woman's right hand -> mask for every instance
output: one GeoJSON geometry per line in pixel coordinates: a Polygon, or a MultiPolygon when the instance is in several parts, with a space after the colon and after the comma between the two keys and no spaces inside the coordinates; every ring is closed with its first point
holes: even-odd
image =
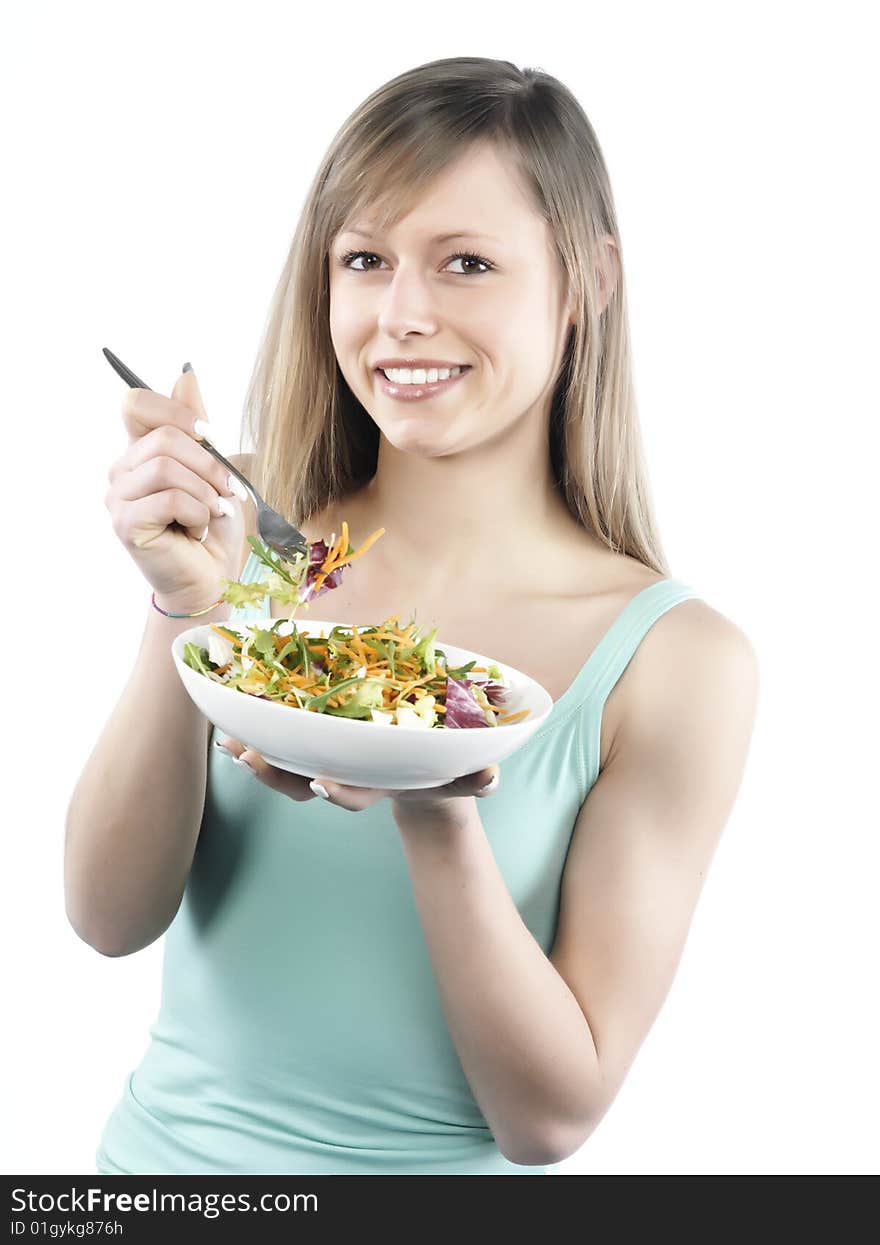
{"type": "Polygon", "coordinates": [[[194,372],[181,373],[169,398],[149,389],[127,389],[122,405],[123,419],[129,435],[129,449],[109,468],[105,504],[112,517],[114,531],[155,592],[157,603],[172,612],[191,613],[213,604],[220,597],[222,579],[237,580],[240,573],[245,531],[243,505],[229,485],[229,473],[201,446],[193,428],[195,419],[208,421],[194,372]],[[221,514],[218,504],[223,497],[234,512],[230,515],[221,514]]]}

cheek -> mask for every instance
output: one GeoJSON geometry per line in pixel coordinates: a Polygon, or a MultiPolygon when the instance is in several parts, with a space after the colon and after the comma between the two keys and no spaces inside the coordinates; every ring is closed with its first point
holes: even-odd
{"type": "Polygon", "coordinates": [[[354,296],[352,291],[331,276],[328,289],[329,299],[329,322],[334,331],[342,333],[351,332],[354,326],[364,321],[366,306],[363,300],[354,296]]]}
{"type": "Polygon", "coordinates": [[[521,354],[526,358],[541,352],[543,342],[552,340],[554,326],[559,318],[558,302],[542,281],[507,281],[483,292],[469,307],[462,307],[460,315],[452,321],[465,332],[471,334],[477,346],[485,345],[487,353],[501,359],[518,360],[521,354]]]}
{"type": "Polygon", "coordinates": [[[352,319],[350,305],[347,309],[344,300],[331,299],[329,311],[329,325],[331,337],[334,343],[343,341],[351,335],[352,319]]]}
{"type": "Polygon", "coordinates": [[[503,354],[511,363],[511,371],[516,374],[520,382],[540,381],[553,366],[559,346],[557,338],[563,327],[558,308],[539,302],[530,306],[517,305],[507,319],[503,354]]]}

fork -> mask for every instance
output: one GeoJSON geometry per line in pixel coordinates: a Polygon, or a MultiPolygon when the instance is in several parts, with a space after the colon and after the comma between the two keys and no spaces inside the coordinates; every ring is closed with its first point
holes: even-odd
{"type": "MultiPolygon", "coordinates": [[[[247,478],[206,439],[200,438],[199,443],[241,483],[251,496],[257,511],[257,532],[264,543],[286,560],[292,560],[299,554],[307,554],[310,546],[304,535],[267,504],[247,478]]],[[[141,380],[116,356],[108,348],[102,348],[104,356],[117,373],[129,386],[150,390],[150,386],[141,380]]]]}

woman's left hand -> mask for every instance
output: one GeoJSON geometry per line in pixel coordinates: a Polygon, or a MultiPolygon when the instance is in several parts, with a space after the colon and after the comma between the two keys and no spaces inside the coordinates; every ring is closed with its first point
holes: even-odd
{"type": "Polygon", "coordinates": [[[497,789],[501,769],[496,765],[460,777],[440,787],[409,790],[389,790],[343,785],[318,775],[312,780],[271,765],[259,754],[235,739],[225,738],[216,740],[214,746],[229,753],[235,762],[251,769],[260,782],[300,803],[318,796],[347,811],[362,811],[385,797],[390,797],[395,810],[409,812],[420,809],[450,808],[450,802],[465,797],[485,797],[497,789]],[[315,789],[321,786],[326,795],[315,789]]]}

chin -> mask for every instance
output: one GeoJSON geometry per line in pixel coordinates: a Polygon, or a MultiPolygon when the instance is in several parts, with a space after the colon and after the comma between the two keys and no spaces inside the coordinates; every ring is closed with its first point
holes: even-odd
{"type": "Polygon", "coordinates": [[[427,426],[425,422],[420,423],[416,420],[407,419],[403,427],[399,422],[392,428],[380,427],[381,434],[397,451],[426,458],[437,457],[452,452],[453,448],[449,443],[448,432],[427,426]]]}

